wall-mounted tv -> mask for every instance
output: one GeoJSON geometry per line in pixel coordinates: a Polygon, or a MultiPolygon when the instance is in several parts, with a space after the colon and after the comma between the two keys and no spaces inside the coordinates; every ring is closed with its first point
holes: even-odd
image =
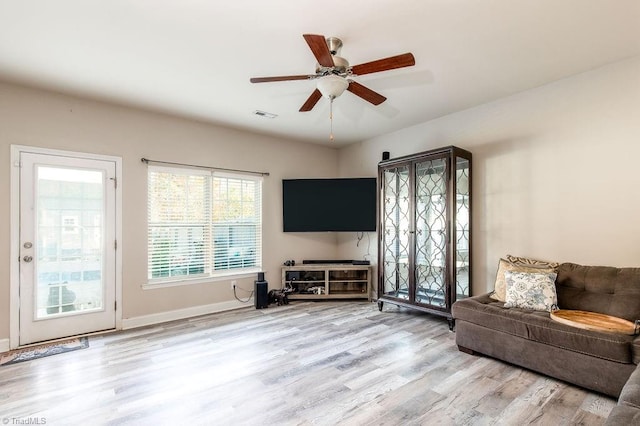
{"type": "Polygon", "coordinates": [[[377,191],[376,178],[339,178],[335,179],[283,179],[283,226],[284,232],[324,232],[328,231],[343,232],[368,232],[376,230],[376,199],[377,191]]]}

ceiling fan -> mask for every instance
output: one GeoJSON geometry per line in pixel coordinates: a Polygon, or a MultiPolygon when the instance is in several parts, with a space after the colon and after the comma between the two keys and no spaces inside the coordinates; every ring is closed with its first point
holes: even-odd
{"type": "Polygon", "coordinates": [[[326,38],[322,35],[303,34],[303,36],[318,62],[315,73],[310,75],[300,75],[265,77],[257,77],[249,79],[251,83],[275,82],[282,81],[318,79],[317,87],[298,111],[302,112],[311,111],[322,96],[328,98],[331,102],[346,90],[376,106],[387,100],[380,94],[351,79],[352,76],[362,75],[411,66],[415,65],[415,60],[412,53],[407,53],[352,66],[350,66],[347,60],[338,55],[343,43],[339,38],[333,37],[326,38]]]}

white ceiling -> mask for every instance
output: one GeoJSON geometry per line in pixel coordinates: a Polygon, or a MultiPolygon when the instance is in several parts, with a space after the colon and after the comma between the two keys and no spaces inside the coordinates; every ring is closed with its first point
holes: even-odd
{"type": "Polygon", "coordinates": [[[636,0],[315,0],[55,0],[0,0],[0,79],[171,113],[209,122],[316,143],[342,145],[366,139],[490,101],[613,62],[640,54],[640,1],[636,0]],[[329,142],[329,101],[323,98],[311,112],[301,113],[299,109],[315,87],[315,80],[249,84],[250,76],[313,74],[316,61],[302,37],[304,33],[339,37],[345,42],[341,53],[352,65],[412,51],[417,66],[357,77],[357,81],[389,98],[377,108],[346,91],[334,104],[334,142],[329,142]],[[275,119],[265,119],[252,114],[255,109],[279,114],[275,119]]]}

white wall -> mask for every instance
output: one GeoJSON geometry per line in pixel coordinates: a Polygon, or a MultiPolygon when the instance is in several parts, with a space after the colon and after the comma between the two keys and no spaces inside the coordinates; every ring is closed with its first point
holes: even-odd
{"type": "MultiPolygon", "coordinates": [[[[335,258],[337,249],[336,236],[332,234],[299,235],[282,233],[282,208],[281,179],[286,178],[313,177],[332,177],[337,175],[337,149],[239,131],[160,114],[76,98],[35,89],[0,83],[0,226],[0,233],[3,237],[0,246],[0,341],[9,336],[9,302],[10,148],[13,144],[118,156],[123,158],[123,240],[119,245],[123,251],[123,316],[124,320],[234,300],[228,280],[203,284],[148,290],[141,289],[146,280],[147,239],[146,226],[146,166],[140,162],[140,157],[185,163],[270,172],[264,181],[263,266],[271,287],[280,287],[280,266],[286,258],[335,258]]],[[[255,277],[237,281],[240,287],[252,289],[255,277]]]]}
{"type": "MultiPolygon", "coordinates": [[[[244,132],[168,116],[7,84],[0,84],[0,235],[4,236],[0,254],[0,340],[9,337],[9,212],[10,144],[17,144],[119,156],[123,158],[123,317],[127,319],[233,300],[228,281],[152,290],[141,290],[146,278],[146,168],[140,161],[140,157],[241,169],[269,171],[264,187],[264,265],[271,287],[279,286],[281,262],[286,259],[323,258],[362,258],[366,256],[375,263],[377,256],[377,234],[367,233],[357,247],[356,234],[283,234],[281,220],[281,178],[349,176],[375,176],[383,150],[395,157],[453,144],[469,150],[474,154],[474,289],[475,294],[491,289],[499,257],[507,253],[560,261],[620,266],[640,266],[640,221],[636,220],[640,209],[640,173],[636,172],[640,155],[640,58],[636,57],[526,92],[347,147],[340,150],[244,132]]],[[[240,280],[239,285],[251,288],[253,279],[240,280]]]]}
{"type": "MultiPolygon", "coordinates": [[[[389,151],[392,158],[454,144],[473,153],[474,180],[473,223],[474,294],[492,290],[499,258],[507,253],[563,262],[568,261],[584,264],[640,267],[640,171],[640,57],[635,57],[509,97],[340,149],[339,168],[341,176],[374,176],[383,151],[389,151]]],[[[360,257],[363,249],[356,248],[353,236],[340,236],[339,257],[360,257]]],[[[374,260],[378,254],[374,243],[374,260]]]]}

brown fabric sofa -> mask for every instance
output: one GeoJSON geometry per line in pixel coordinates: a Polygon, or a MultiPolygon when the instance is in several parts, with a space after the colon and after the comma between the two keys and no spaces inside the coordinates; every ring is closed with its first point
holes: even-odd
{"type": "Polygon", "coordinates": [[[631,375],[623,388],[618,401],[618,405],[614,408],[607,419],[605,426],[619,426],[636,425],[640,424],[640,367],[637,367],[631,375]]]}
{"type": "MultiPolygon", "coordinates": [[[[452,312],[456,326],[456,342],[460,350],[471,353],[478,352],[589,389],[615,397],[619,396],[623,387],[640,362],[640,336],[634,336],[585,330],[556,322],[551,319],[548,312],[534,311],[517,308],[505,308],[504,303],[494,300],[486,294],[459,300],[453,305],[452,312]]],[[[583,266],[571,263],[564,263],[559,266],[556,281],[556,289],[559,308],[598,312],[634,321],[640,318],[640,268],[620,268],[597,266],[583,266]]]]}

